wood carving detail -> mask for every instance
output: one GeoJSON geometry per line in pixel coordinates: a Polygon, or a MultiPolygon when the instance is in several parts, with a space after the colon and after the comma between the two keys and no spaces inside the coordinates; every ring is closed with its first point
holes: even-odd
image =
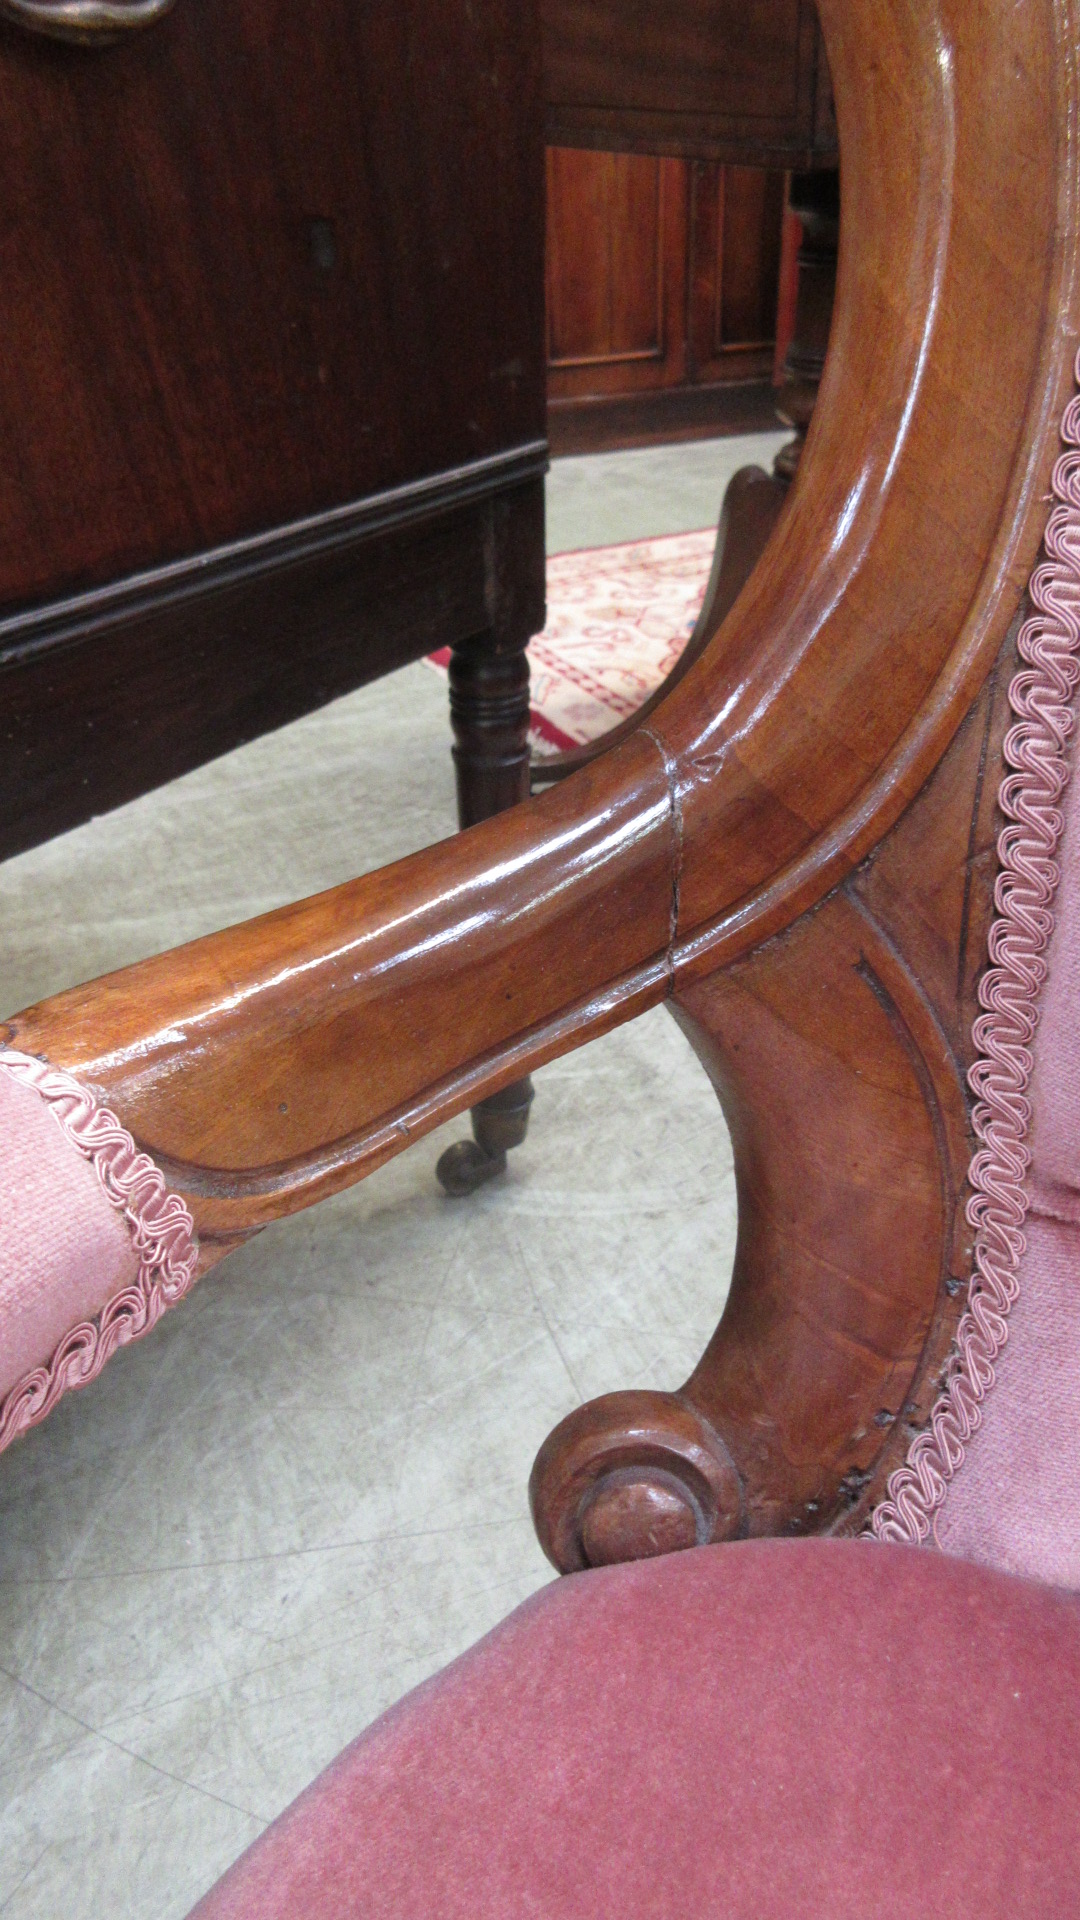
{"type": "Polygon", "coordinates": [[[930,1411],[970,1276],[971,1240],[962,1205],[972,1142],[965,1079],[974,996],[991,910],[997,779],[1006,720],[1011,638],[1003,661],[931,781],[884,843],[842,889],[743,961],[677,988],[672,1009],[713,1080],[733,1137],[739,1202],[739,1239],[729,1301],[716,1333],[689,1381],[674,1395],[652,1395],[647,1435],[635,1395],[610,1395],[570,1416],[545,1443],[534,1471],[532,1496],[541,1542],[564,1572],[589,1561],[589,1536],[581,1518],[583,1496],[617,1502],[619,1557],[628,1558],[735,1535],[855,1528],[930,1411]],[[716,1445],[737,1479],[742,1495],[702,1523],[699,1486],[681,1436],[695,1416],[697,1446],[716,1445]],[[658,1473],[667,1489],[681,1488],[682,1511],[657,1493],[658,1473]]]}

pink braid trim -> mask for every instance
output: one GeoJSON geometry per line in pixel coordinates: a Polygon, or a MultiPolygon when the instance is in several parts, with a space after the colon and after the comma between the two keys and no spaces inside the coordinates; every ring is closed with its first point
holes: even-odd
{"type": "Polygon", "coordinates": [[[982,1418],[982,1405],[995,1379],[995,1363],[1008,1338],[1008,1316],[1019,1290],[1018,1271],[1025,1244],[1032,1041],[1038,1020],[1037,997],[1047,972],[1045,956],[1054,921],[1051,909],[1060,874],[1055,858],[1063,827],[1061,797],[1069,776],[1066,749],[1074,724],[1071,705],[1080,670],[1080,399],[1075,397],[1065,411],[1060,437],[1068,449],[1055,464],[1052,482],[1055,501],[1045,535],[1045,558],[1035,569],[1028,592],[1035,611],[1021,629],[1017,646],[1024,662],[1009,686],[1015,721],[1003,745],[1009,771],[1000,787],[999,802],[1007,822],[1000,835],[995,919],[989,938],[990,965],[981,982],[973,1035],[977,1056],[967,1079],[976,1099],[972,1120],[979,1144],[970,1165],[967,1218],[975,1230],[974,1268],[968,1299],[929,1426],[913,1440],[905,1464],[888,1479],[888,1497],[873,1513],[869,1529],[881,1541],[924,1542],[982,1418]]]}
{"type": "Polygon", "coordinates": [[[61,1342],[48,1365],[35,1368],[12,1388],[0,1406],[0,1449],[45,1418],[65,1392],[91,1382],[119,1347],[149,1332],[167,1307],[175,1305],[193,1285],[198,1252],[192,1216],[181,1199],[167,1190],[162,1174],[115,1117],[68,1073],[14,1049],[0,1048],[0,1067],[21,1084],[31,1087],[42,1097],[72,1145],[92,1163],[109,1202],[125,1216],[139,1262],[136,1279],[109,1300],[95,1320],[74,1326],[61,1342]]]}

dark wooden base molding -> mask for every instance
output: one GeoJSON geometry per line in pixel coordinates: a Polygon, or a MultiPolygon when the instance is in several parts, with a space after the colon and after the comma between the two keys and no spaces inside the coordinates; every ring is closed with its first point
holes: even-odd
{"type": "Polygon", "coordinates": [[[770,378],[760,376],[691,387],[681,386],[629,395],[548,401],[547,433],[551,456],[556,457],[774,430],[776,426],[776,391],[770,378]]]}

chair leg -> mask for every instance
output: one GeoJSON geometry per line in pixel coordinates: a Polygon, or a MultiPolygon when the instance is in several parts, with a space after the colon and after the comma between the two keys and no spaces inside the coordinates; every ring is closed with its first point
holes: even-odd
{"type": "Polygon", "coordinates": [[[750,465],[739,470],[730,481],[723,500],[712,567],[703,605],[692,633],[674,666],[654,693],[632,714],[592,742],[532,761],[530,777],[533,792],[568,777],[610,749],[619,745],[646,721],[705,650],[730,610],[761,556],[777,522],[788,493],[788,479],[750,465]]]}
{"type": "Polygon", "coordinates": [[[465,1197],[506,1168],[508,1151],[521,1144],[526,1137],[529,1111],[534,1095],[531,1079],[525,1078],[482,1101],[470,1111],[473,1139],[455,1142],[442,1153],[437,1164],[437,1177],[445,1192],[452,1197],[465,1197]]]}
{"type": "MultiPolygon", "coordinates": [[[[492,629],[453,647],[449,672],[450,706],[460,828],[468,827],[529,797],[528,723],[529,711],[529,669],[523,644],[506,645],[492,629]]],[[[462,1198],[505,1169],[508,1151],[524,1142],[533,1094],[532,1082],[527,1078],[480,1102],[471,1112],[473,1139],[456,1142],[442,1153],[435,1172],[448,1195],[462,1198]]]]}

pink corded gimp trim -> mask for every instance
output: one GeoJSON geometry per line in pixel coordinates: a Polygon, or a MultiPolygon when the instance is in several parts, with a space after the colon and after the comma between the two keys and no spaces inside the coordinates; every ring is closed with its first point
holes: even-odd
{"type": "Polygon", "coordinates": [[[23,1376],[0,1404],[0,1449],[46,1417],[64,1392],[85,1385],[97,1375],[119,1347],[149,1332],[166,1308],[178,1303],[194,1282],[198,1252],[192,1217],[182,1199],[168,1191],[162,1174],[109,1109],[102,1107],[71,1074],[13,1049],[0,1048],[0,1067],[21,1084],[31,1088],[45,1101],[70,1143],[92,1164],[110,1204],[123,1214],[139,1261],[136,1278],[109,1299],[95,1320],[76,1324],[63,1338],[49,1363],[23,1376]]]}
{"type": "Polygon", "coordinates": [[[967,1219],[975,1229],[974,1268],[966,1307],[929,1424],[912,1442],[905,1464],[889,1478],[886,1500],[874,1511],[869,1530],[882,1541],[917,1543],[925,1540],[982,1418],[982,1405],[995,1379],[995,1363],[1008,1338],[1008,1315],[1017,1295],[1028,1200],[1031,1046],[1038,1019],[1037,998],[1047,972],[1045,956],[1055,918],[1051,909],[1059,878],[1055,857],[1064,824],[1060,800],[1068,778],[1066,747],[1074,726],[1071,704],[1080,671],[1080,396],[1066,408],[1061,434],[1066,447],[1053,472],[1054,505],[1045,533],[1045,558],[1037,565],[1028,589],[1034,612],[1021,629],[1017,645],[1023,662],[1009,686],[1015,721],[1003,743],[1007,772],[998,798],[1007,822],[999,837],[994,921],[989,940],[990,965],[981,982],[973,1038],[977,1056],[967,1078],[976,1099],[972,1123],[979,1144],[971,1161],[967,1219]]]}

